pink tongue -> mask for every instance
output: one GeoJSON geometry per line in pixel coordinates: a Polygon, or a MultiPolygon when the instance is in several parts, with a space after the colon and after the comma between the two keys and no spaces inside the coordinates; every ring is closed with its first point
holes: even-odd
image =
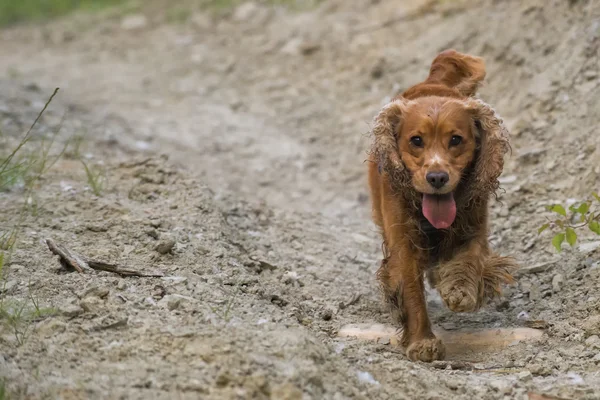
{"type": "Polygon", "coordinates": [[[448,229],[454,221],[456,216],[456,205],[452,193],[442,195],[433,195],[425,194],[423,195],[422,208],[423,214],[432,225],[437,229],[448,229]]]}

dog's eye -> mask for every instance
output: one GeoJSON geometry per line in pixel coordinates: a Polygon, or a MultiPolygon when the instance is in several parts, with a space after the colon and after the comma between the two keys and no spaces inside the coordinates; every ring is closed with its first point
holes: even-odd
{"type": "Polygon", "coordinates": [[[419,136],[414,136],[410,138],[411,145],[412,144],[417,147],[423,147],[423,141],[421,137],[419,136]]]}
{"type": "Polygon", "coordinates": [[[461,136],[454,135],[451,139],[449,144],[451,147],[453,146],[457,146],[462,142],[462,138],[461,136]]]}

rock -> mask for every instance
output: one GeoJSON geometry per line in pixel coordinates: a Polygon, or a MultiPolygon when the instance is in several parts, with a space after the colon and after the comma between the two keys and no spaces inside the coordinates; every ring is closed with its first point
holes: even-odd
{"type": "Polygon", "coordinates": [[[37,332],[46,337],[50,337],[65,331],[67,327],[66,323],[55,318],[51,318],[41,322],[36,328],[37,332]]]}
{"type": "Polygon", "coordinates": [[[532,380],[533,378],[533,376],[531,372],[527,370],[523,371],[522,371],[518,374],[517,375],[518,379],[523,382],[528,382],[532,380]]]}
{"type": "Polygon", "coordinates": [[[539,364],[529,364],[528,368],[534,376],[547,376],[551,374],[551,370],[546,366],[539,364]]]}
{"type": "Polygon", "coordinates": [[[84,311],[82,307],[78,304],[69,304],[58,308],[59,313],[64,316],[72,318],[82,314],[84,311]]]}
{"type": "Polygon", "coordinates": [[[370,74],[373,79],[378,79],[382,77],[384,73],[385,61],[383,57],[378,59],[371,69],[371,70],[370,74]]]}
{"type": "Polygon", "coordinates": [[[557,274],[553,277],[552,282],[552,286],[553,292],[557,293],[561,291],[563,283],[564,283],[564,278],[562,274],[557,274]]]}
{"type": "Polygon", "coordinates": [[[303,396],[303,392],[297,387],[291,383],[284,383],[273,388],[271,392],[271,399],[292,400],[302,400],[303,396]]]}
{"type": "Polygon", "coordinates": [[[600,337],[597,335],[592,335],[586,339],[585,344],[590,347],[597,349],[600,349],[600,337]]]}
{"type": "Polygon", "coordinates": [[[582,329],[584,330],[587,335],[600,335],[600,315],[592,315],[585,319],[582,325],[582,329]]]}
{"type": "Polygon", "coordinates": [[[0,286],[0,293],[8,293],[12,291],[13,289],[17,287],[18,283],[18,281],[14,280],[10,280],[8,281],[2,285],[1,283],[0,286]]]}
{"type": "Polygon", "coordinates": [[[171,253],[174,248],[176,243],[175,240],[171,239],[164,239],[159,242],[155,248],[155,250],[159,253],[165,255],[163,254],[171,253]]]}
{"type": "Polygon", "coordinates": [[[600,248],[600,241],[596,241],[592,242],[582,243],[579,246],[579,250],[583,253],[590,253],[594,251],[599,248],[600,248]]]}
{"type": "Polygon", "coordinates": [[[78,297],[82,298],[91,297],[96,297],[101,299],[107,297],[110,291],[109,289],[105,287],[100,287],[95,285],[91,285],[83,291],[78,294],[78,297]]]}
{"type": "Polygon", "coordinates": [[[511,392],[512,388],[510,383],[499,379],[495,379],[491,381],[490,381],[488,385],[494,390],[498,392],[503,394],[507,394],[511,392]]]}
{"type": "Polygon", "coordinates": [[[79,304],[82,309],[86,312],[93,312],[100,308],[103,304],[103,302],[99,297],[91,296],[85,298],[81,300],[79,304]]]}
{"type": "Polygon", "coordinates": [[[320,315],[322,319],[326,321],[330,321],[332,319],[333,315],[333,311],[331,309],[327,309],[323,311],[322,311],[320,315]]]}
{"type": "Polygon", "coordinates": [[[537,164],[542,156],[546,153],[546,149],[538,148],[533,148],[529,149],[522,149],[517,158],[521,163],[528,164],[537,164]]]}
{"type": "Polygon", "coordinates": [[[547,271],[554,267],[556,261],[548,261],[550,262],[546,262],[537,264],[531,266],[527,266],[523,267],[516,271],[515,275],[520,276],[529,274],[533,274],[547,271]]]}
{"type": "Polygon", "coordinates": [[[237,22],[246,22],[253,18],[257,14],[259,10],[259,6],[253,2],[246,2],[237,7],[234,12],[232,16],[233,20],[237,22]]]}
{"type": "Polygon", "coordinates": [[[539,300],[542,298],[542,294],[539,286],[535,284],[533,284],[530,289],[529,292],[529,297],[530,301],[534,301],[534,302],[539,300]]]}
{"type": "Polygon", "coordinates": [[[194,26],[198,29],[202,30],[206,30],[212,27],[213,23],[211,18],[205,13],[196,13],[189,19],[193,26],[194,26]]]}
{"type": "Polygon", "coordinates": [[[290,39],[282,48],[281,51],[283,54],[296,55],[301,54],[306,56],[312,54],[320,49],[321,45],[315,42],[304,39],[297,37],[290,39]]]}
{"type": "Polygon", "coordinates": [[[166,306],[167,309],[171,311],[175,310],[179,308],[182,302],[182,298],[181,296],[171,295],[166,295],[160,300],[158,304],[162,306],[166,306]]]}
{"type": "Polygon", "coordinates": [[[386,338],[382,337],[377,340],[377,343],[384,345],[389,345],[391,342],[390,338],[386,338]]]}
{"type": "Polygon", "coordinates": [[[125,30],[138,30],[143,28],[147,26],[147,18],[143,15],[137,14],[127,16],[122,20],[121,24],[121,28],[125,30]]]}

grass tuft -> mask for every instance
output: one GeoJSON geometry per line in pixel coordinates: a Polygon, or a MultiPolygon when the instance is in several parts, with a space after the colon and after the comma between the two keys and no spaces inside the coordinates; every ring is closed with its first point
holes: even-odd
{"type": "Polygon", "coordinates": [[[65,15],[76,10],[94,11],[100,9],[110,6],[121,4],[122,0],[0,0],[0,26],[6,26],[26,22],[33,22],[65,15]]]}

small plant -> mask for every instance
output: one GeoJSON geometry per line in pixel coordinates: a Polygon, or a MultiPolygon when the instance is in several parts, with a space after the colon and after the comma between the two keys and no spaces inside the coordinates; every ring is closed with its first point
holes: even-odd
{"type": "Polygon", "coordinates": [[[81,158],[80,160],[84,167],[88,184],[90,188],[95,195],[99,197],[101,196],[107,182],[107,177],[105,169],[100,167],[96,167],[89,165],[81,158]]]}
{"type": "Polygon", "coordinates": [[[587,227],[591,231],[600,235],[600,210],[597,209],[600,204],[600,196],[596,193],[592,193],[593,199],[579,204],[568,207],[569,215],[566,208],[559,204],[547,206],[547,209],[559,216],[556,220],[547,222],[538,229],[538,235],[548,229],[553,230],[555,234],[552,239],[552,244],[559,253],[562,245],[565,240],[572,247],[576,244],[578,237],[576,230],[587,227]]]}

